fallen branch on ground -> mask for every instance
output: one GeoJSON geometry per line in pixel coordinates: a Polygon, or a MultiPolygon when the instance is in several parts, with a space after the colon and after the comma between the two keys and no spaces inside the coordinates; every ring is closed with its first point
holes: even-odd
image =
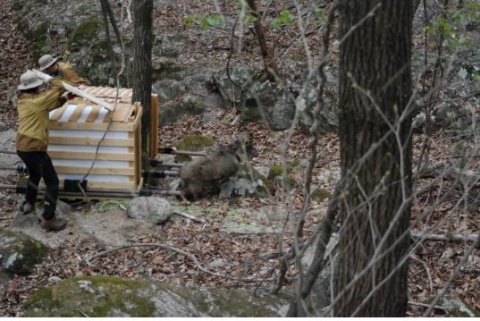
{"type": "Polygon", "coordinates": [[[203,223],[205,223],[205,221],[201,219],[191,215],[181,212],[177,211],[173,211],[173,214],[181,216],[196,222],[203,223]]]}
{"type": "Polygon", "coordinates": [[[425,240],[439,241],[454,242],[474,242],[479,238],[478,234],[465,235],[459,234],[429,234],[424,232],[422,233],[418,233],[412,232],[411,237],[416,239],[421,238],[425,240]]]}
{"type": "Polygon", "coordinates": [[[194,262],[197,268],[202,272],[215,276],[235,281],[242,282],[250,282],[255,283],[270,282],[275,280],[273,279],[247,279],[235,278],[208,270],[201,265],[198,259],[194,255],[174,247],[169,245],[157,243],[136,243],[138,244],[133,244],[116,247],[96,254],[90,257],[85,259],[85,261],[88,266],[92,266],[91,260],[113,252],[128,248],[137,247],[158,247],[173,251],[181,254],[185,256],[194,262]]]}
{"type": "Polygon", "coordinates": [[[459,168],[452,165],[448,165],[441,163],[435,163],[428,167],[423,168],[416,173],[415,172],[415,176],[421,179],[442,177],[448,180],[458,182],[462,182],[466,184],[471,184],[478,185],[480,176],[478,172],[472,170],[459,168]]]}
{"type": "MultiPolygon", "coordinates": [[[[412,301],[408,301],[408,304],[412,306],[422,307],[427,308],[431,307],[430,306],[429,304],[420,303],[412,301]]],[[[446,307],[439,306],[437,305],[432,308],[445,311],[449,311],[448,310],[446,307]]]]}

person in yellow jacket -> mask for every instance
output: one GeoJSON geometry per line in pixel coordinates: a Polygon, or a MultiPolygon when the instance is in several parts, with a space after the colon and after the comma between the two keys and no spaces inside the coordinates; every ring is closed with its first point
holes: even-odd
{"type": "Polygon", "coordinates": [[[68,82],[74,86],[79,85],[87,85],[88,83],[85,79],[81,77],[77,74],[69,63],[59,62],[58,59],[49,54],[46,54],[41,57],[38,62],[40,71],[42,71],[48,74],[53,77],[57,77],[68,82]]]}
{"type": "Polygon", "coordinates": [[[49,112],[63,105],[66,101],[65,92],[60,79],[45,75],[45,80],[41,79],[36,72],[30,70],[21,75],[18,90],[20,91],[18,103],[18,118],[19,122],[16,141],[16,148],[18,156],[23,160],[29,172],[29,176],[24,203],[22,204],[21,209],[25,214],[32,212],[37,198],[39,181],[42,177],[46,185],[46,191],[44,199],[44,209],[40,226],[46,230],[57,231],[64,229],[67,223],[64,219],[58,218],[55,212],[59,189],[59,180],[51,159],[47,153],[49,117],[49,112]],[[46,90],[43,80],[50,81],[50,88],[46,90]]]}

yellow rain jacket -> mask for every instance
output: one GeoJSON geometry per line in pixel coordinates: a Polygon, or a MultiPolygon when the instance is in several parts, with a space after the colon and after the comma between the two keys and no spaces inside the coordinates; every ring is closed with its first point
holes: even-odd
{"type": "Polygon", "coordinates": [[[87,85],[87,81],[81,77],[77,75],[77,74],[69,63],[58,62],[59,69],[57,77],[59,77],[63,80],[68,82],[73,85],[83,84],[87,85]]]}
{"type": "Polygon", "coordinates": [[[19,124],[16,141],[16,150],[29,152],[34,151],[47,151],[48,139],[49,115],[49,111],[60,107],[65,103],[66,99],[61,96],[65,91],[61,83],[61,79],[55,78],[50,81],[51,88],[45,91],[38,93],[20,93],[18,104],[19,124]]]}

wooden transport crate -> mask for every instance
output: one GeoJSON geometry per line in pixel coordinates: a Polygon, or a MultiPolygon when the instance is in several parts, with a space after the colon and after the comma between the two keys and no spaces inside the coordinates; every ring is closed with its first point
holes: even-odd
{"type": "Polygon", "coordinates": [[[86,187],[87,196],[89,191],[106,192],[137,192],[142,186],[141,141],[141,118],[143,110],[139,103],[133,105],[128,101],[119,100],[114,111],[107,110],[107,109],[80,98],[68,101],[60,108],[50,112],[49,144],[48,151],[60,180],[60,189],[67,192],[84,180],[88,181],[86,187]]]}
{"type": "MultiPolygon", "coordinates": [[[[159,100],[158,95],[152,93],[151,98],[151,103],[150,110],[151,116],[149,141],[150,151],[150,158],[156,158],[158,154],[159,130],[159,100]]],[[[117,88],[105,87],[96,87],[90,86],[88,87],[82,87],[83,91],[105,100],[111,100],[117,97],[117,88]]],[[[120,102],[129,103],[131,102],[133,93],[131,88],[118,88],[118,97],[120,102]]]]}

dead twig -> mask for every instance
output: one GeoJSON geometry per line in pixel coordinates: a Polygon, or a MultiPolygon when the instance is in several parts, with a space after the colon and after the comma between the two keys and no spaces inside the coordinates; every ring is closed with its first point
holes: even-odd
{"type": "Polygon", "coordinates": [[[80,314],[84,317],[90,318],[90,316],[86,314],[86,313],[79,309],[75,309],[74,311],[78,312],[80,314]]]}
{"type": "MultiPolygon", "coordinates": [[[[428,304],[426,304],[412,301],[408,301],[408,304],[412,306],[414,306],[428,308],[432,305],[428,304]]],[[[439,306],[437,305],[432,307],[435,309],[441,310],[446,311],[450,310],[445,307],[439,306]]]]}
{"type": "Polygon", "coordinates": [[[177,211],[173,211],[173,214],[181,216],[193,221],[201,223],[205,223],[205,221],[201,219],[191,215],[181,212],[177,211]]]}
{"type": "Polygon", "coordinates": [[[430,287],[430,291],[433,292],[433,281],[431,275],[430,270],[428,266],[424,261],[419,259],[419,258],[412,254],[411,256],[410,254],[410,258],[418,262],[423,265],[424,268],[427,274],[427,275],[429,282],[430,287]]]}

